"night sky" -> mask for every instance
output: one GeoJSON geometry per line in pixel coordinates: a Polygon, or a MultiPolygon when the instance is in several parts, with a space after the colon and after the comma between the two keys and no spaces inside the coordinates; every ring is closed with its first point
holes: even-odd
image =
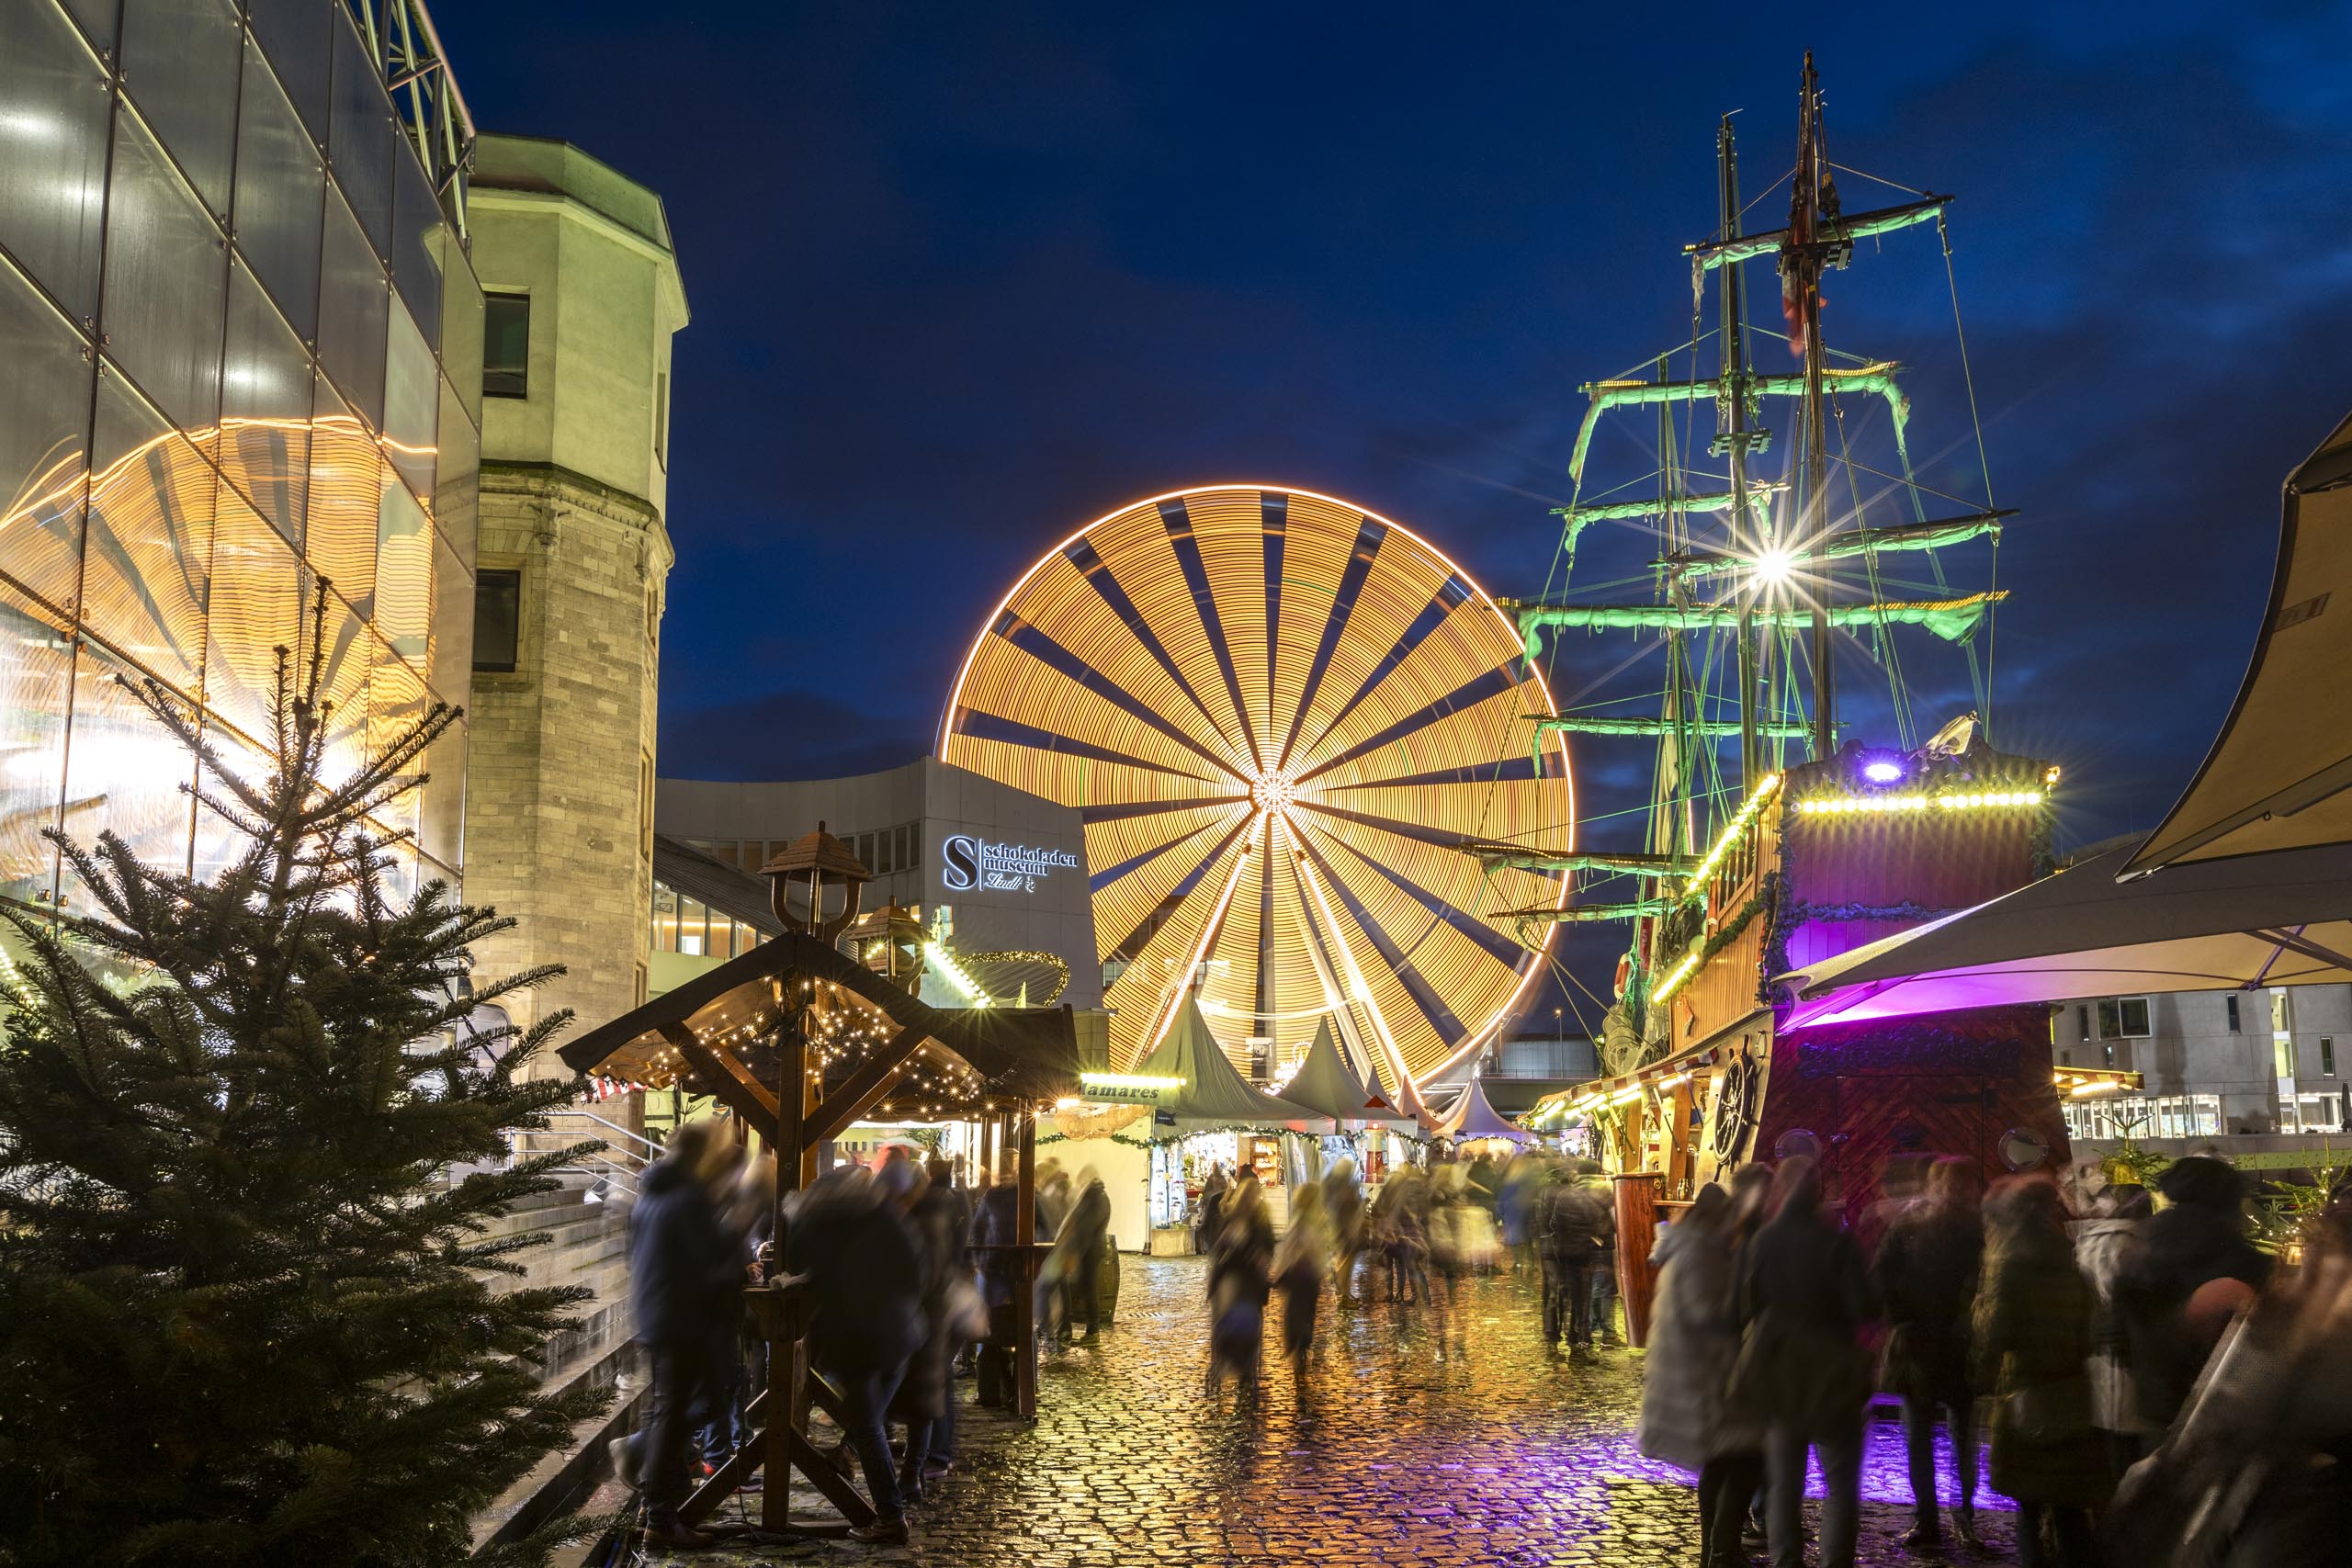
{"type": "MultiPolygon", "coordinates": [[[[2002,545],[1993,719],[1998,743],[2064,764],[2062,842],[2152,828],[2202,755],[2236,689],[2274,566],[2279,481],[2352,403],[2352,77],[2340,65],[2352,5],[1809,7],[823,6],[443,0],[435,17],[481,128],[570,139],[664,196],[695,321],[677,340],[669,525],[678,549],[663,648],[662,773],[676,777],[819,777],[892,765],[928,750],[953,671],[983,615],[1039,551],[1121,502],[1193,483],[1254,479],[1337,493],[1426,532],[1498,594],[1536,592],[1552,567],[1583,381],[1639,367],[1691,333],[1687,243],[1713,227],[1715,119],[1737,109],[1752,228],[1783,222],[1800,62],[1817,51],[1834,157],[1901,184],[1952,193],[1954,265],[1996,502],[2023,509],[2002,545]]],[[[1890,239],[1826,287],[1828,343],[1917,363],[1913,446],[1924,480],[1982,495],[1940,252],[1929,229],[1890,239]]],[[[1649,771],[1637,745],[1597,740],[1577,753],[1587,818],[1639,802],[1649,771]]],[[[1577,634],[1556,668],[1565,700],[1632,650],[1577,634]]],[[[1969,705],[1951,660],[1912,682],[1927,730],[1969,705]]],[[[1630,424],[1595,447],[1607,483],[1653,466],[1630,424]]],[[[1748,269],[1759,321],[1777,317],[1769,264],[1748,269]]],[[[1633,846],[1629,818],[1589,826],[1589,844],[1633,846]]],[[[1849,178],[1849,211],[1902,197],[1849,178]]],[[[1840,677],[1858,692],[1875,677],[1855,650],[1840,677]]],[[[1954,553],[1955,576],[1981,586],[1983,558],[1954,553]]],[[[1600,949],[1576,966],[1600,989],[1600,949]]]]}

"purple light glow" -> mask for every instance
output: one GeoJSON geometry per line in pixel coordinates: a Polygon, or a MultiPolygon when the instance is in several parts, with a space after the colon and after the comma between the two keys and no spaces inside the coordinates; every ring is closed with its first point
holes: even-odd
{"type": "Polygon", "coordinates": [[[1864,778],[1871,783],[1883,784],[1897,782],[1905,776],[1905,770],[1902,764],[1894,761],[1882,760],[1871,761],[1864,765],[1862,772],[1864,778]]]}

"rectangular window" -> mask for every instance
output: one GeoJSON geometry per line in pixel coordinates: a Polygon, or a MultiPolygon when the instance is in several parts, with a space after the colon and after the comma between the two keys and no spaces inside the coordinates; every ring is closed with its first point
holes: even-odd
{"type": "Polygon", "coordinates": [[[653,847],[655,787],[654,763],[650,751],[640,751],[639,810],[640,856],[650,862],[653,847]]]}
{"type": "Polygon", "coordinates": [[[700,956],[707,954],[707,910],[699,901],[682,897],[680,904],[678,951],[683,955],[700,956]]]}
{"type": "Polygon", "coordinates": [[[673,889],[656,881],[653,887],[652,925],[652,951],[659,953],[673,953],[677,951],[678,931],[678,897],[673,889]]]}
{"type": "Polygon", "coordinates": [[[895,845],[895,863],[899,870],[908,869],[911,863],[909,846],[912,835],[910,826],[901,826],[894,830],[895,845]]]}
{"type": "Polygon", "coordinates": [[[2226,997],[2227,1029],[2233,1033],[2241,1032],[2242,1026],[2239,997],[2233,994],[2226,997]]]}
{"type": "Polygon", "coordinates": [[[856,858],[870,872],[875,871],[875,854],[874,835],[867,833],[856,837],[856,858]]]}
{"type": "Polygon", "coordinates": [[[910,825],[905,864],[909,870],[921,866],[921,823],[910,825]]]}
{"type": "Polygon", "coordinates": [[[2321,1076],[2331,1077],[2336,1076],[2335,1048],[2332,1037],[2323,1037],[2320,1042],[2321,1076]]]}
{"type": "Polygon", "coordinates": [[[484,294],[482,390],[485,396],[520,399],[527,397],[530,299],[526,294],[488,293],[484,294]]]}
{"type": "Polygon", "coordinates": [[[892,833],[886,829],[876,835],[878,863],[870,868],[878,875],[891,874],[896,868],[892,850],[892,833]]]}
{"type": "Polygon", "coordinates": [[[484,568],[478,572],[475,593],[475,618],[471,668],[478,672],[514,672],[518,667],[520,620],[520,570],[484,568]]]}
{"type": "Polygon", "coordinates": [[[2086,1005],[2077,1009],[2080,1029],[2080,1039],[2086,1043],[2093,1039],[2090,1008],[2086,1005]]]}
{"type": "Polygon", "coordinates": [[[2146,997],[2109,999],[2098,1004],[2099,1035],[2102,1040],[2144,1038],[2150,1035],[2150,1003],[2146,997]]]}

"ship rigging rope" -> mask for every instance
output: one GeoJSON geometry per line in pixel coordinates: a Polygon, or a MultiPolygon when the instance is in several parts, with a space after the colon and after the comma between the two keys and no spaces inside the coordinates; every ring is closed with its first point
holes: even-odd
{"type": "MultiPolygon", "coordinates": [[[[1939,210],[1936,220],[1941,245],[1970,411],[1978,449],[1980,468],[1988,511],[1996,504],[1983,426],[1969,355],[1961,305],[1958,298],[1951,243],[1944,216],[1939,210]]],[[[1996,649],[1997,613],[1988,612],[1985,637],[1986,646],[1983,704],[1984,727],[1988,738],[1992,731],[1993,676],[1996,649]]],[[[1998,587],[1998,557],[2000,538],[1996,533],[1991,543],[1990,586],[1998,587]]]]}

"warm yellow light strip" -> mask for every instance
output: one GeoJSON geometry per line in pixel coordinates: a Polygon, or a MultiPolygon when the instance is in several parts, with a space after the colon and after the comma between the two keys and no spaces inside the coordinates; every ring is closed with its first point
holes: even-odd
{"type": "Polygon", "coordinates": [[[1326,931],[1329,931],[1344,966],[1347,981],[1363,1005],[1397,1081],[1416,1101],[1420,1092],[1409,1071],[1332,908],[1310,860],[1303,852],[1297,862],[1304,882],[1322,913],[1326,931]]]}
{"type": "Polygon", "coordinates": [[[1929,810],[1954,811],[2041,806],[2048,799],[2044,791],[2029,789],[1990,792],[1965,792],[1932,795],[1915,793],[1875,795],[1818,795],[1806,797],[1796,803],[1801,815],[1829,815],[1926,812],[1929,810]]]}
{"type": "Polygon", "coordinates": [[[1653,1003],[1662,1003],[1694,972],[1699,964],[1700,954],[1695,945],[1675,966],[1654,991],[1651,999],[1653,1003]]]}
{"type": "Polygon", "coordinates": [[[1715,868],[1745,832],[1765,803],[1781,784],[1781,774],[1767,774],[1759,783],[1725,828],[1709,852],[1684,885],[1682,898],[1687,900],[1702,890],[1715,868]]]}
{"type": "Polygon", "coordinates": [[[992,999],[970,975],[960,964],[946,946],[938,941],[926,941],[923,945],[926,956],[946,979],[978,1007],[992,1006],[992,999]]]}
{"type": "Polygon", "coordinates": [[[1111,1088],[1135,1089],[1169,1090],[1182,1088],[1188,1081],[1182,1076],[1136,1075],[1102,1072],[1082,1072],[1079,1075],[1081,1085],[1091,1088],[1111,1088]]]}
{"type": "Polygon", "coordinates": [[[1164,1040],[1190,987],[1206,956],[1242,875],[1251,861],[1246,843],[1236,856],[1234,867],[1227,878],[1215,908],[1189,958],[1168,994],[1159,1021],[1138,1059],[1148,1059],[1164,1040]]]}

